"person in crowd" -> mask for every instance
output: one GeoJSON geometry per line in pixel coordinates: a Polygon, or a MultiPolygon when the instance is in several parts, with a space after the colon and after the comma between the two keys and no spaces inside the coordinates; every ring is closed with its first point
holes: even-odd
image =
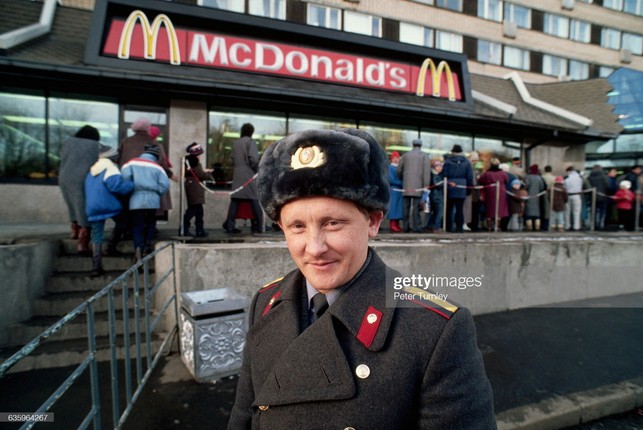
{"type": "Polygon", "coordinates": [[[509,175],[500,168],[500,163],[499,159],[494,157],[490,161],[490,166],[488,170],[480,176],[478,183],[483,186],[482,192],[484,197],[485,205],[486,224],[488,231],[494,231],[500,227],[500,220],[509,217],[509,213],[507,201],[507,192],[513,188],[507,189],[509,179],[509,175]],[[496,215],[496,207],[498,211],[496,215]],[[499,187],[498,191],[496,184],[499,187]]]}
{"type": "MultiPolygon", "coordinates": [[[[506,185],[506,190],[511,192],[511,184],[514,179],[520,179],[519,177],[510,172],[511,169],[509,164],[505,163],[501,163],[499,166],[501,170],[507,174],[508,179],[506,185]]],[[[509,216],[500,218],[500,228],[502,231],[506,231],[509,220],[509,216]]]]}
{"type": "Polygon", "coordinates": [[[526,179],[526,188],[529,198],[525,203],[524,220],[525,230],[540,231],[541,207],[541,194],[546,188],[544,181],[540,175],[539,166],[535,164],[529,167],[526,179]]]}
{"type": "Polygon", "coordinates": [[[630,181],[631,186],[630,191],[636,194],[639,189],[639,183],[641,180],[641,166],[637,165],[632,167],[625,177],[626,180],[630,181]]]}
{"type": "Polygon", "coordinates": [[[542,174],[542,178],[545,184],[545,188],[548,192],[544,196],[544,198],[540,201],[542,202],[541,219],[541,231],[549,231],[550,227],[549,227],[551,207],[551,191],[554,185],[556,177],[553,174],[553,169],[551,165],[546,165],[544,168],[544,173],[542,174]]]}
{"type": "Polygon", "coordinates": [[[447,230],[451,232],[462,233],[464,222],[464,211],[463,207],[466,196],[470,194],[474,185],[473,170],[471,163],[463,154],[463,149],[459,144],[455,144],[452,149],[450,156],[445,159],[443,170],[443,176],[447,182],[447,230]],[[450,218],[453,213],[453,219],[450,218]]]}
{"type": "Polygon", "coordinates": [[[594,228],[597,230],[603,230],[605,226],[605,221],[607,213],[609,191],[610,187],[609,178],[602,169],[600,165],[594,165],[588,177],[589,186],[596,189],[596,194],[595,223],[594,228]]]}
{"type": "Polygon", "coordinates": [[[369,239],[376,236],[389,204],[387,154],[377,141],[363,130],[343,129],[339,130],[310,130],[290,135],[267,148],[260,165],[258,180],[261,203],[268,216],[279,222],[296,269],[257,291],[248,310],[249,325],[235,399],[228,426],[232,430],[256,428],[287,429],[303,428],[412,429],[496,429],[491,389],[476,342],[475,326],[469,310],[446,302],[436,303],[428,299],[402,306],[393,297],[395,278],[400,274],[388,267],[369,245],[369,239]],[[306,150],[313,151],[312,157],[303,163],[291,155],[306,150]]]}
{"type": "Polygon", "coordinates": [[[442,229],[442,225],[444,206],[444,192],[442,170],[443,172],[443,165],[442,160],[436,159],[431,161],[432,168],[431,173],[431,191],[429,196],[431,207],[431,212],[424,230],[427,232],[440,232],[442,229]]]}
{"type": "Polygon", "coordinates": [[[509,168],[510,173],[515,176],[522,181],[526,179],[525,171],[523,167],[522,168],[522,163],[520,157],[513,157],[511,165],[509,168]]]}
{"type": "Polygon", "coordinates": [[[619,224],[623,226],[626,231],[634,231],[634,211],[635,195],[631,190],[631,182],[626,179],[620,182],[619,186],[619,190],[615,193],[614,198],[617,210],[618,210],[619,224]]]}
{"type": "Polygon", "coordinates": [[[129,206],[132,222],[132,233],[135,251],[135,260],[140,261],[143,256],[151,252],[156,233],[156,212],[160,205],[160,198],[162,194],[168,191],[170,185],[168,176],[158,162],[161,153],[159,145],[154,144],[146,146],[143,154],[126,162],[122,169],[122,177],[126,180],[134,181],[134,189],[129,201],[129,206]]]}
{"type": "Polygon", "coordinates": [[[234,142],[232,150],[233,176],[232,187],[233,191],[228,210],[227,218],[223,225],[224,231],[228,233],[241,233],[241,230],[236,228],[235,223],[236,223],[237,211],[241,202],[245,201],[250,205],[253,216],[251,223],[251,229],[252,233],[258,234],[263,232],[263,215],[258,200],[256,181],[252,180],[257,172],[259,161],[259,156],[256,142],[252,138],[254,131],[254,126],[250,123],[246,123],[242,125],[240,132],[240,138],[234,142]]]}
{"type": "Polygon", "coordinates": [[[118,167],[115,163],[118,157],[118,151],[112,146],[102,145],[98,160],[89,170],[86,176],[84,184],[86,199],[86,214],[91,226],[92,259],[93,265],[89,276],[94,278],[105,274],[102,262],[102,247],[104,239],[105,220],[115,217],[121,213],[123,206],[119,197],[123,198],[130,194],[134,188],[133,182],[123,179],[118,167]]]}
{"type": "Polygon", "coordinates": [[[70,237],[77,240],[77,252],[82,255],[91,255],[90,244],[90,226],[85,211],[86,201],[84,189],[85,177],[91,166],[98,160],[100,135],[99,131],[94,127],[86,125],[78,130],[73,137],[67,139],[62,143],[59,176],[59,184],[68,212],[71,225],[71,232],[70,237]]]}
{"type": "Polygon", "coordinates": [[[618,214],[613,199],[614,194],[618,191],[618,184],[617,180],[618,174],[618,170],[615,168],[610,168],[607,173],[608,181],[609,184],[608,188],[607,209],[606,221],[606,225],[611,225],[615,224],[618,225],[618,214]]]}
{"type": "Polygon", "coordinates": [[[522,231],[524,226],[523,222],[524,218],[523,217],[528,196],[528,193],[522,183],[519,179],[514,179],[511,184],[511,193],[508,198],[508,209],[510,216],[509,222],[507,228],[508,231],[518,232],[522,231]]]}
{"type": "Polygon", "coordinates": [[[194,142],[186,147],[186,161],[188,165],[185,174],[185,189],[187,205],[183,218],[183,230],[182,235],[188,237],[207,237],[208,235],[204,228],[204,217],[205,189],[202,182],[208,180],[213,180],[210,169],[203,169],[198,157],[204,153],[203,147],[198,142],[194,142]],[[193,217],[195,221],[195,234],[190,233],[190,225],[193,217]]]}
{"type": "MultiPolygon", "coordinates": [[[[166,173],[170,179],[175,181],[178,180],[173,174],[172,170],[173,166],[165,150],[165,146],[160,142],[162,135],[160,128],[156,126],[150,126],[149,130],[149,134],[153,141],[160,146],[163,150],[161,157],[165,157],[159,161],[159,164],[166,169],[166,173]]],[[[157,217],[163,216],[172,209],[172,203],[170,190],[161,196],[161,205],[157,212],[157,217]]]]}
{"type": "Polygon", "coordinates": [[[422,190],[430,185],[430,166],[428,156],[421,151],[422,145],[422,139],[414,139],[412,142],[413,149],[402,156],[396,169],[399,178],[403,181],[403,228],[404,232],[422,232],[420,209],[419,207],[422,194],[422,190]]]}
{"type": "Polygon", "coordinates": [[[471,193],[465,200],[464,211],[465,209],[465,223],[463,228],[466,232],[468,230],[476,232],[480,230],[480,218],[481,212],[480,195],[480,191],[477,187],[479,178],[482,173],[483,162],[480,159],[480,154],[476,151],[472,151],[468,157],[472,165],[473,171],[473,181],[474,187],[471,192],[471,193]],[[466,201],[470,200],[470,204],[466,201]]]}
{"type": "Polygon", "coordinates": [[[574,167],[570,165],[566,170],[567,175],[564,180],[564,184],[568,195],[568,199],[565,210],[565,229],[570,230],[579,231],[581,228],[582,194],[583,188],[583,180],[578,171],[576,171],[574,167]]]}
{"type": "Polygon", "coordinates": [[[403,218],[403,199],[402,194],[403,184],[402,180],[398,177],[396,170],[400,160],[400,155],[398,151],[393,151],[390,156],[390,163],[388,167],[389,173],[390,197],[390,207],[387,216],[389,223],[389,228],[391,232],[398,233],[403,231],[400,222],[403,218]]]}
{"type": "Polygon", "coordinates": [[[553,186],[552,209],[551,218],[552,230],[559,231],[563,231],[565,224],[565,210],[568,198],[564,185],[564,178],[561,176],[557,176],[553,186]]]}

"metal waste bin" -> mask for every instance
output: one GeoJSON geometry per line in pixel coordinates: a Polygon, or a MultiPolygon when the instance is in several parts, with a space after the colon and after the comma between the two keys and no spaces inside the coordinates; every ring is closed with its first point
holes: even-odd
{"type": "Polygon", "coordinates": [[[199,382],[211,381],[238,373],[242,362],[242,354],[247,330],[245,320],[245,310],[248,300],[230,288],[221,288],[209,290],[181,293],[182,304],[180,313],[181,349],[182,360],[193,376],[199,382]]]}

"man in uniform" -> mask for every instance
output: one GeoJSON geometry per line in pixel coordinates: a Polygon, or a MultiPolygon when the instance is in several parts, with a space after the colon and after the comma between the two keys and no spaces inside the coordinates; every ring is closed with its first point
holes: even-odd
{"type": "Polygon", "coordinates": [[[260,163],[258,181],[260,200],[268,216],[277,221],[284,232],[288,248],[298,269],[260,289],[253,299],[249,312],[249,328],[235,402],[228,429],[429,429],[495,429],[491,389],[476,342],[475,326],[468,310],[446,302],[419,301],[411,306],[390,306],[394,278],[400,275],[386,266],[367,242],[377,234],[389,201],[386,153],[370,135],[359,130],[343,129],[336,131],[310,130],[288,136],[267,149],[260,163]]]}

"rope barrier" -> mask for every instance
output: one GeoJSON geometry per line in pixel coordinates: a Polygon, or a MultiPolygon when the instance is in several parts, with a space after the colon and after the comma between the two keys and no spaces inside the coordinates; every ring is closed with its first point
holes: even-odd
{"type": "MultiPolygon", "coordinates": [[[[249,179],[243,184],[234,190],[230,191],[220,191],[210,190],[205,184],[206,182],[211,183],[215,181],[202,181],[198,178],[194,172],[189,166],[188,160],[184,158],[184,162],[186,167],[190,172],[195,181],[201,186],[204,190],[213,195],[231,195],[236,193],[240,191],[247,186],[253,181],[257,178],[258,174],[256,173],[249,179]]],[[[227,184],[232,182],[224,182],[227,184]]]]}

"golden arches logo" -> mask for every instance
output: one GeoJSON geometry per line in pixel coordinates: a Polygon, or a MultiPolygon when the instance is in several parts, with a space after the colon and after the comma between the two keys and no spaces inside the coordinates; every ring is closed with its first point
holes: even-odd
{"type": "Polygon", "coordinates": [[[441,97],[441,82],[442,74],[446,72],[448,94],[448,98],[451,102],[456,100],[455,85],[449,64],[443,60],[438,63],[437,69],[433,60],[429,58],[426,58],[421,66],[417,82],[416,93],[417,96],[423,97],[425,88],[427,71],[430,69],[432,84],[432,97],[441,97]]]}
{"type": "Polygon", "coordinates": [[[157,41],[161,26],[164,25],[168,36],[168,41],[170,49],[170,62],[174,65],[181,65],[179,46],[176,32],[172,23],[167,15],[163,14],[157,15],[151,25],[146,15],[141,10],[135,10],[129,16],[125,22],[121,35],[118,51],[118,57],[122,59],[128,59],[130,48],[132,35],[138,21],[140,21],[143,32],[144,48],[144,57],[147,59],[155,59],[157,41]]]}

